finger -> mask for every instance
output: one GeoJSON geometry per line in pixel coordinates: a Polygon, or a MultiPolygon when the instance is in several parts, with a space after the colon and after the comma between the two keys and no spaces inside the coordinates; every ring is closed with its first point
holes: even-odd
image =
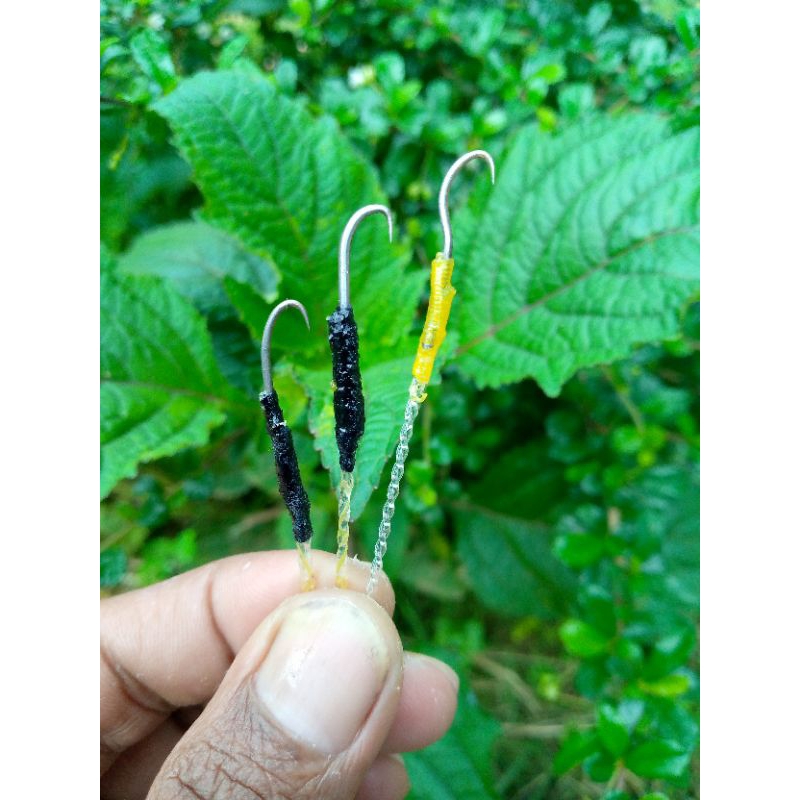
{"type": "MultiPolygon", "coordinates": [[[[236,653],[260,622],[287,597],[300,591],[301,577],[295,552],[277,551],[230,557],[156,585],[105,600],[101,604],[101,771],[107,769],[119,753],[155,729],[175,707],[205,703],[215,691],[236,653]]],[[[333,587],[335,578],[335,556],[315,550],[312,557],[318,587],[333,587]]],[[[345,574],[354,591],[365,591],[370,565],[348,560],[345,574]]],[[[375,599],[391,613],[395,597],[384,575],[375,590],[375,599]]]]}
{"type": "Polygon", "coordinates": [[[123,752],[101,777],[102,796],[104,800],[143,800],[148,792],[154,778],[166,758],[189,728],[196,720],[202,712],[203,706],[192,706],[178,709],[148,735],[123,752]]]}
{"type": "Polygon", "coordinates": [[[185,731],[171,716],[154,730],[149,736],[133,745],[118,757],[113,765],[101,778],[101,796],[103,800],[144,800],[158,772],[167,756],[179,742],[185,731]]]}
{"type": "Polygon", "coordinates": [[[148,797],[179,800],[218,796],[237,800],[251,797],[343,800],[353,798],[382,747],[396,713],[402,680],[402,649],[396,629],[383,608],[363,594],[342,590],[314,592],[291,597],[266,619],[242,649],[212,700],[166,761],[148,797]]]}
{"type": "Polygon", "coordinates": [[[459,679],[455,672],[443,662],[425,655],[410,652],[405,654],[403,686],[395,718],[383,748],[383,753],[400,753],[421,749],[442,738],[451,725],[457,708],[459,679]]]}
{"type": "Polygon", "coordinates": [[[378,758],[369,769],[354,800],[401,800],[406,797],[410,789],[410,781],[405,767],[399,756],[386,755],[378,758]]]}
{"type": "MultiPolygon", "coordinates": [[[[436,741],[444,735],[451,724],[456,709],[458,689],[458,677],[445,663],[421,654],[404,653],[403,681],[397,711],[382,750],[386,755],[420,749],[436,741]]],[[[104,777],[104,796],[111,800],[124,797],[133,800],[144,798],[155,774],[177,743],[187,726],[176,726],[173,720],[176,715],[163,724],[170,726],[172,736],[162,736],[160,727],[153,734],[124,753],[104,777]],[[121,789],[117,785],[117,774],[122,764],[121,789]],[[135,781],[135,775],[142,775],[141,780],[135,781]]],[[[373,786],[377,777],[369,780],[373,786]]],[[[362,786],[361,793],[368,791],[362,786]]]]}

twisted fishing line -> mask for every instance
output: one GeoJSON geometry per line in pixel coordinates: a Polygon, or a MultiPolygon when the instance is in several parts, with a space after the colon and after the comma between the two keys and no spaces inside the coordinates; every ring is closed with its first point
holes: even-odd
{"type": "Polygon", "coordinates": [[[371,595],[376,585],[378,574],[383,566],[383,561],[388,545],[388,538],[391,532],[391,521],[395,511],[395,502],[399,494],[400,483],[404,473],[404,467],[409,451],[409,446],[413,433],[414,424],[421,405],[426,396],[425,391],[427,384],[413,378],[409,388],[409,397],[405,406],[404,417],[400,432],[398,445],[395,452],[395,461],[392,468],[389,485],[387,489],[387,497],[382,510],[382,515],[366,592],[371,595]]]}

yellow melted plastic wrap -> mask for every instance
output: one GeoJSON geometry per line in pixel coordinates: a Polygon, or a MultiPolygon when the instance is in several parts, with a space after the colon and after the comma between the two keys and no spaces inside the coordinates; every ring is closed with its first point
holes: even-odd
{"type": "Polygon", "coordinates": [[[296,545],[298,554],[300,570],[302,578],[301,587],[301,591],[312,591],[316,586],[316,581],[310,559],[311,554],[310,547],[310,541],[301,543],[297,541],[296,545]]]}
{"type": "Polygon", "coordinates": [[[340,588],[348,588],[348,583],[343,571],[347,555],[352,491],[354,484],[354,478],[353,473],[342,471],[338,494],[337,547],[335,585],[340,588]]]}
{"type": "Polygon", "coordinates": [[[431,293],[425,322],[412,371],[413,376],[421,383],[426,384],[430,381],[436,356],[440,347],[446,336],[446,327],[453,299],[456,291],[451,282],[454,265],[454,260],[445,258],[441,252],[437,254],[431,265],[431,293]]]}

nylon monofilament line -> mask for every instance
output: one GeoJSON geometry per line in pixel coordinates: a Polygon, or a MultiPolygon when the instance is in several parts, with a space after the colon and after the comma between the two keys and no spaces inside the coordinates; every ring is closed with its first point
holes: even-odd
{"type": "Polygon", "coordinates": [[[495,180],[495,165],[490,155],[482,150],[475,150],[462,155],[450,168],[444,178],[439,194],[439,211],[444,237],[443,251],[438,253],[431,263],[430,298],[425,321],[412,369],[412,377],[397,446],[385,503],[382,512],[367,589],[367,593],[371,595],[374,591],[387,549],[392,520],[413,432],[414,424],[420,408],[426,397],[426,388],[431,378],[436,356],[446,336],[446,328],[455,291],[451,281],[454,266],[452,230],[449,217],[448,202],[449,191],[454,177],[466,163],[476,158],[486,161],[490,168],[492,184],[495,180]]]}
{"type": "Polygon", "coordinates": [[[335,430],[341,476],[337,492],[338,498],[336,570],[335,582],[338,587],[346,588],[347,584],[343,571],[348,549],[351,500],[353,487],[356,452],[365,428],[365,405],[360,371],[358,330],[350,298],[350,253],[354,234],[361,221],[373,214],[382,214],[387,218],[390,243],[392,239],[392,219],[389,209],[382,205],[372,204],[361,208],[351,216],[343,231],[340,241],[338,262],[339,300],[337,309],[327,318],[332,359],[333,395],[335,430]]]}
{"type": "Polygon", "coordinates": [[[279,491],[291,516],[293,533],[296,542],[301,572],[303,576],[302,589],[307,590],[314,588],[315,582],[310,557],[310,542],[313,532],[310,516],[310,502],[302,481],[291,431],[284,418],[277,393],[274,389],[271,372],[271,343],[272,331],[279,315],[288,308],[297,308],[310,328],[307,312],[301,303],[292,299],[281,302],[273,309],[266,323],[262,338],[261,359],[264,390],[259,397],[266,421],[266,426],[272,442],[279,491]]]}

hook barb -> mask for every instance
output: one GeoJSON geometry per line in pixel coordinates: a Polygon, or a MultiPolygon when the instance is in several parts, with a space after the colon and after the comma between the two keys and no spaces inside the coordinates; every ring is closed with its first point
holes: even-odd
{"type": "Polygon", "coordinates": [[[339,308],[344,309],[350,307],[350,252],[355,231],[362,220],[373,214],[379,213],[385,215],[388,225],[390,243],[393,237],[393,223],[390,210],[385,205],[371,204],[361,208],[352,215],[344,228],[340,241],[338,261],[339,281],[339,308]]]}
{"type": "Polygon", "coordinates": [[[454,162],[445,175],[440,189],[438,202],[440,218],[444,236],[443,255],[448,259],[452,258],[453,248],[452,231],[448,207],[448,196],[453,179],[463,166],[474,159],[482,159],[489,165],[492,184],[495,184],[495,165],[491,156],[485,150],[473,150],[461,156],[454,162]]]}
{"type": "Polygon", "coordinates": [[[272,332],[279,315],[288,308],[295,308],[301,313],[308,329],[310,330],[309,318],[305,307],[298,301],[291,299],[287,299],[278,304],[269,315],[263,331],[261,350],[261,362],[264,387],[264,393],[268,395],[273,393],[273,385],[271,371],[271,344],[272,332]]]}

